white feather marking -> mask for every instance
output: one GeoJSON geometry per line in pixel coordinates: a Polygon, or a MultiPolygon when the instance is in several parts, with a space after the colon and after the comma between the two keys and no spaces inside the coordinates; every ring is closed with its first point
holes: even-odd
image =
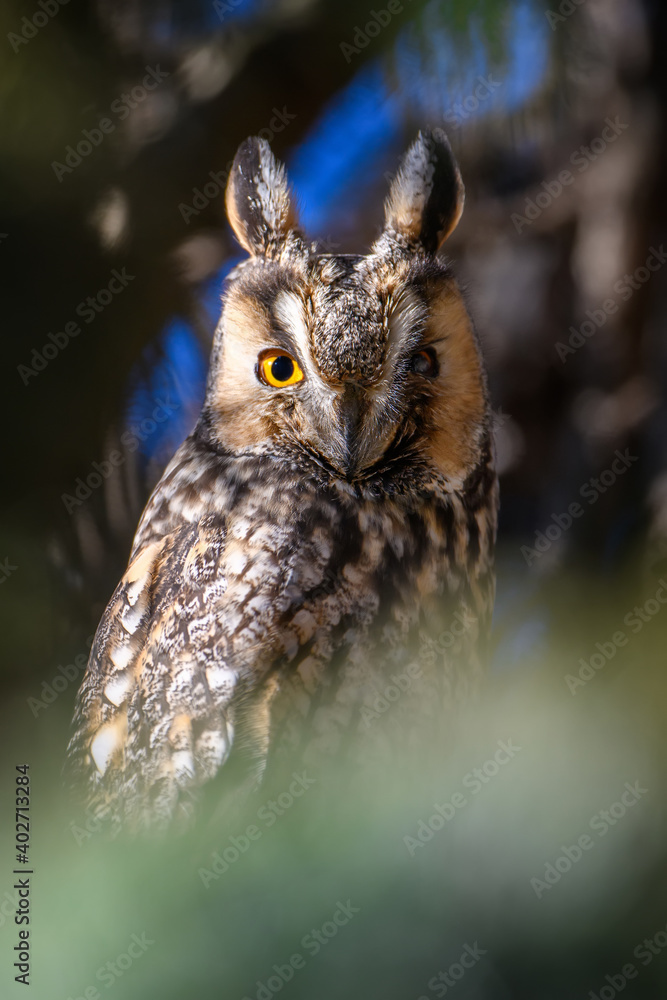
{"type": "Polygon", "coordinates": [[[139,626],[145,610],[145,602],[141,602],[134,607],[128,605],[124,610],[121,616],[121,623],[123,628],[129,635],[133,635],[139,626]]]}
{"type": "Polygon", "coordinates": [[[190,780],[195,777],[195,763],[191,751],[187,750],[178,750],[172,754],[172,765],[174,774],[177,780],[190,780]]]}
{"type": "Polygon", "coordinates": [[[247,518],[240,517],[230,526],[229,533],[231,537],[242,540],[246,538],[250,531],[252,524],[247,518]]]}
{"type": "Polygon", "coordinates": [[[226,667],[215,665],[207,668],[206,673],[207,683],[212,693],[219,694],[226,692],[231,692],[235,686],[237,681],[237,677],[236,673],[226,667]]]}
{"type": "Polygon", "coordinates": [[[183,518],[190,523],[197,521],[201,517],[202,511],[202,504],[198,497],[197,500],[185,502],[181,505],[180,512],[183,518]]]}
{"type": "Polygon", "coordinates": [[[114,666],[119,670],[123,670],[131,663],[134,658],[135,654],[130,644],[126,642],[115,647],[110,654],[110,659],[114,666]]]}
{"type": "Polygon", "coordinates": [[[225,556],[225,569],[230,573],[228,574],[241,576],[248,562],[248,555],[239,546],[230,546],[225,556]]]}
{"type": "Polygon", "coordinates": [[[112,677],[107,683],[104,689],[104,694],[107,699],[118,708],[126,701],[132,685],[132,677],[125,673],[112,677]]]}
{"type": "Polygon", "coordinates": [[[244,579],[252,588],[256,588],[258,585],[263,584],[268,587],[275,580],[279,573],[279,567],[273,556],[265,555],[260,559],[256,559],[248,568],[244,573],[244,579]]]}
{"type": "Polygon", "coordinates": [[[101,775],[104,775],[111,757],[119,745],[121,737],[121,728],[115,723],[102,727],[92,741],[90,751],[96,766],[101,775]]]}
{"type": "Polygon", "coordinates": [[[298,295],[287,291],[281,291],[275,299],[274,310],[276,317],[285,331],[291,336],[299,347],[305,360],[309,358],[310,348],[308,329],[303,301],[298,295]]]}
{"type": "Polygon", "coordinates": [[[270,610],[273,605],[272,599],[270,595],[259,594],[251,600],[245,605],[246,614],[255,614],[260,615],[270,610]]]}

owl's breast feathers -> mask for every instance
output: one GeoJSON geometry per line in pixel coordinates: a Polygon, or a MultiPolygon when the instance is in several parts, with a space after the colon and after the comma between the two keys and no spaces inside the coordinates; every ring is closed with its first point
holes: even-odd
{"type": "Polygon", "coordinates": [[[258,455],[232,458],[218,453],[202,440],[191,437],[174,457],[150,500],[137,532],[128,568],[115,591],[98,628],[78,702],[70,751],[76,781],[86,784],[92,810],[134,827],[167,825],[179,811],[188,812],[197,788],[216,774],[235,745],[262,766],[275,725],[290,726],[281,692],[289,689],[289,707],[303,720],[322,710],[321,689],[327,686],[346,725],[359,715],[358,699],[387,671],[421,657],[423,662],[443,661],[441,637],[462,610],[473,624],[459,644],[471,652],[488,625],[493,601],[492,559],[496,514],[496,486],[489,453],[459,493],[446,493],[411,469],[409,492],[396,487],[389,496],[371,482],[362,487],[338,487],[318,468],[258,455]]]}

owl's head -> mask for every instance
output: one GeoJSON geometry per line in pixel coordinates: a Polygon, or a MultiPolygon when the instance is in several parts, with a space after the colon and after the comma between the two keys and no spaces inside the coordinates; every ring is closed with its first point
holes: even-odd
{"type": "Polygon", "coordinates": [[[474,330],[450,267],[436,255],[457,224],[463,208],[464,188],[446,135],[438,130],[421,133],[404,157],[386,200],[384,230],[366,256],[324,254],[301,235],[284,168],[276,161],[266,140],[246,139],[237,152],[226,192],[227,212],[233,231],[250,256],[230,278],[214,346],[206,400],[198,431],[220,450],[236,454],[298,454],[350,483],[390,473],[406,465],[440,481],[447,490],[459,489],[481,462],[488,447],[488,405],[484,374],[474,330]]]}

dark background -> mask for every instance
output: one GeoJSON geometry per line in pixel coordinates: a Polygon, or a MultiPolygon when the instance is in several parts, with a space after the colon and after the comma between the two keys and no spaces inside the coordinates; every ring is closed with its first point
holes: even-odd
{"type": "MultiPolygon", "coordinates": [[[[0,11],[0,243],[4,360],[3,494],[0,521],[2,648],[3,804],[11,805],[15,764],[30,761],[38,800],[34,847],[42,861],[34,995],[76,997],[133,933],[153,927],[158,944],[113,988],[118,996],[239,996],[289,956],[318,911],[321,923],[356,886],[366,914],[283,989],[286,997],[433,997],[426,981],[456,960],[465,941],[489,941],[488,957],[454,989],[468,997],[583,997],[606,986],[642,940],[667,926],[664,839],[664,609],[660,608],[584,687],[566,682],[620,628],[628,611],[653,597],[667,571],[666,366],[667,268],[638,272],[665,237],[665,6],[658,1],[406,2],[390,18],[384,5],[304,0],[169,2],[30,3],[7,0],[0,11]],[[288,814],[276,838],[206,892],[179,850],[140,859],[94,843],[61,795],[59,773],[87,641],[125,565],[134,528],[151,486],[196,419],[225,274],[240,255],[224,218],[221,185],[240,140],[259,131],[288,166],[306,230],[340,252],[364,252],[380,228],[384,195],[402,152],[423,125],[445,125],[460,163],[468,195],[462,222],[448,244],[483,342],[495,411],[502,500],[491,694],[474,718],[459,761],[423,761],[423,783],[380,790],[373,806],[351,799],[336,813],[288,814]],[[409,858],[400,838],[504,738],[529,748],[423,857],[409,858]],[[651,790],[588,857],[538,901],[529,881],[636,779],[651,790]],[[86,323],[85,301],[107,288],[114,269],[133,279],[86,323]],[[617,451],[631,455],[629,469],[605,487],[617,451]],[[566,531],[554,524],[574,501],[584,511],[566,531]],[[85,129],[100,141],[75,161],[85,129]],[[151,69],[165,78],[150,91],[141,84],[151,69]],[[613,141],[600,140],[608,119],[619,124],[613,141]],[[63,331],[73,321],[82,331],[68,340],[63,331]],[[152,419],[165,403],[169,420],[152,419]],[[110,452],[121,456],[108,476],[110,452]]],[[[662,997],[667,984],[667,957],[656,956],[624,990],[624,996],[662,997]]],[[[2,974],[11,982],[12,921],[0,923],[2,974]]],[[[14,816],[8,811],[6,878],[10,888],[14,816]]]]}

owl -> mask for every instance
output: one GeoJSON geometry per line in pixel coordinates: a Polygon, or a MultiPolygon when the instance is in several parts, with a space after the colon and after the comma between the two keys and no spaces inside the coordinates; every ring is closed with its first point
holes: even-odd
{"type": "Polygon", "coordinates": [[[257,782],[275,753],[299,751],[309,760],[342,753],[368,727],[368,709],[390,688],[402,695],[387,736],[421,725],[422,714],[442,718],[478,688],[493,602],[497,491],[486,380],[475,331],[450,266],[437,252],[459,221],[465,196],[460,174],[444,132],[422,131],[404,156],[385,203],[384,228],[367,255],[328,254],[301,233],[286,175],[264,139],[248,138],[237,151],[225,194],[229,223],[248,256],[229,276],[212,350],[205,400],[196,428],[176,452],[149,500],[136,531],[128,566],[99,624],[78,698],[69,753],[74,776],[95,815],[132,830],[161,829],[192,815],[206,785],[239,761],[257,782]]]}

